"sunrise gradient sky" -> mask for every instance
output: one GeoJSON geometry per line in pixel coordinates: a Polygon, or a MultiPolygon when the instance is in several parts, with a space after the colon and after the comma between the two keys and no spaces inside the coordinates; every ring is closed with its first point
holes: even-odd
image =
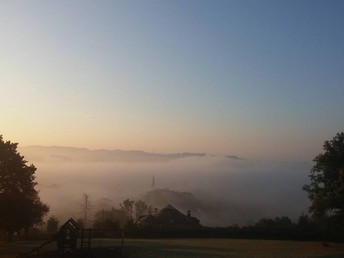
{"type": "Polygon", "coordinates": [[[0,84],[1,90],[0,113],[0,132],[6,140],[18,142],[22,145],[51,145],[114,149],[136,149],[153,152],[202,152],[221,155],[234,155],[258,159],[309,161],[320,151],[323,141],[330,139],[344,127],[344,1],[261,0],[229,1],[41,1],[37,0],[21,1],[0,1],[0,84]]]}

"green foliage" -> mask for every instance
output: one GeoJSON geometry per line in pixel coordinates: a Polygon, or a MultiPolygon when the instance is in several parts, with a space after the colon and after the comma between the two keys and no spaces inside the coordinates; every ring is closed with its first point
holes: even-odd
{"type": "Polygon", "coordinates": [[[336,218],[336,220],[343,224],[344,218],[344,133],[342,132],[336,135],[333,139],[324,143],[323,148],[324,152],[316,156],[314,160],[315,164],[311,170],[309,177],[310,177],[310,184],[304,186],[303,188],[307,193],[312,203],[309,209],[313,217],[320,221],[327,217],[336,218]]]}
{"type": "Polygon", "coordinates": [[[42,203],[35,188],[36,183],[34,174],[35,174],[36,169],[34,165],[27,165],[27,161],[17,152],[17,143],[5,142],[0,134],[0,228],[6,230],[8,234],[8,240],[10,241],[12,236],[15,231],[19,231],[23,229],[27,229],[37,224],[41,223],[44,216],[49,210],[47,205],[42,203]]]}
{"type": "Polygon", "coordinates": [[[51,216],[47,221],[47,228],[46,228],[48,233],[54,233],[58,231],[59,227],[59,220],[53,216],[51,216]]]}

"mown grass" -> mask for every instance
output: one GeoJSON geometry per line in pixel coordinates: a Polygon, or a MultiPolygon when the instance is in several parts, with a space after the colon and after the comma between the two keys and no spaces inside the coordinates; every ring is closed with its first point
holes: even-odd
{"type": "MultiPolygon", "coordinates": [[[[28,252],[35,248],[36,247],[42,244],[45,241],[15,241],[17,242],[10,243],[4,242],[0,242],[0,258],[15,258],[18,254],[28,252]]],[[[53,249],[56,247],[56,243],[53,243],[46,247],[46,249],[53,249]]]]}
{"type": "MultiPolygon", "coordinates": [[[[325,246],[320,242],[299,242],[291,241],[257,240],[231,239],[158,239],[154,240],[140,239],[125,239],[124,257],[129,258],[154,258],[158,257],[167,258],[216,258],[231,257],[270,258],[274,257],[289,258],[317,257],[326,258],[335,258],[344,257],[344,244],[336,243],[331,243],[325,246]]],[[[0,258],[14,258],[18,253],[27,251],[40,244],[38,242],[19,242],[11,244],[0,243],[0,258]]],[[[107,239],[95,239],[93,242],[94,251],[92,257],[109,257],[104,252],[98,251],[108,247],[113,247],[117,255],[114,257],[119,257],[119,251],[120,241],[107,239]]],[[[52,249],[56,247],[52,245],[48,248],[52,249]]]]}
{"type": "Polygon", "coordinates": [[[174,257],[179,258],[185,257],[186,258],[202,257],[206,258],[235,257],[254,257],[258,258],[273,257],[295,257],[299,258],[304,257],[344,257],[344,244],[329,244],[329,246],[325,246],[321,243],[317,242],[304,242],[282,241],[260,240],[217,239],[174,239],[172,240],[128,240],[126,244],[129,248],[128,249],[127,257],[134,258],[139,257],[144,258],[163,257],[170,258],[174,257]]]}

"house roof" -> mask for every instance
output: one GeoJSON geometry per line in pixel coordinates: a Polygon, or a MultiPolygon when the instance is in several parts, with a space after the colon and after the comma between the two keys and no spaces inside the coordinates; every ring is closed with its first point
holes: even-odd
{"type": "Polygon", "coordinates": [[[139,224],[151,225],[152,224],[164,225],[175,226],[194,226],[199,225],[198,220],[195,221],[192,217],[189,217],[182,213],[171,205],[169,204],[157,213],[153,215],[150,215],[146,216],[139,221],[139,224]]]}
{"type": "Polygon", "coordinates": [[[60,228],[60,230],[64,230],[67,229],[73,231],[78,231],[80,228],[79,224],[72,218],[68,219],[60,228]]]}

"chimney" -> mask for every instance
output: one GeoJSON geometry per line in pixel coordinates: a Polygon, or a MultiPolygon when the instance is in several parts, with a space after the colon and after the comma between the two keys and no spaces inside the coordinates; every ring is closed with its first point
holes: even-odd
{"type": "Polygon", "coordinates": [[[191,211],[189,209],[187,212],[187,217],[189,217],[190,219],[191,215],[191,211]]]}

